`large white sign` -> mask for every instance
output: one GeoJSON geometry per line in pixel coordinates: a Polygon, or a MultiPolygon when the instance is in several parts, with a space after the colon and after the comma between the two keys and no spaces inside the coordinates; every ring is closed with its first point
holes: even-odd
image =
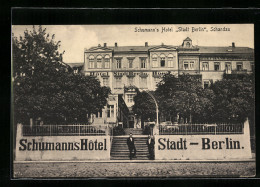
{"type": "Polygon", "coordinates": [[[243,135],[159,135],[155,136],[155,159],[184,160],[198,160],[219,159],[223,160],[224,159],[247,158],[252,158],[249,137],[247,138],[243,135]]]}
{"type": "Polygon", "coordinates": [[[25,137],[17,137],[16,144],[16,161],[31,161],[42,160],[40,161],[49,160],[110,160],[110,136],[39,136],[29,137],[23,136],[25,137]]]}

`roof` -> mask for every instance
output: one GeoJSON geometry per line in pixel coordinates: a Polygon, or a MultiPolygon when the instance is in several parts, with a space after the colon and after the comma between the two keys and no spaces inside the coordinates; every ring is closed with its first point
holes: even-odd
{"type": "Polygon", "coordinates": [[[166,45],[152,45],[148,46],[116,46],[118,47],[113,46],[109,46],[105,48],[103,47],[97,48],[99,47],[92,47],[87,50],[88,51],[92,51],[96,49],[109,49],[114,51],[115,52],[126,52],[135,51],[144,52],[149,50],[153,48],[165,47],[167,48],[172,47],[176,47],[178,46],[166,45]]]}
{"type": "Polygon", "coordinates": [[[188,36],[184,41],[192,41],[188,36]]]}
{"type": "Polygon", "coordinates": [[[65,63],[68,64],[71,68],[83,66],[85,64],[82,62],[79,62],[75,63],[65,63]]]}
{"type": "Polygon", "coordinates": [[[151,48],[156,46],[147,46],[149,47],[141,46],[119,46],[117,47],[113,46],[109,46],[105,48],[103,47],[98,48],[96,47],[92,47],[87,50],[87,51],[91,51],[97,49],[108,49],[112,50],[116,52],[119,51],[146,51],[151,48]]]}
{"type": "MultiPolygon", "coordinates": [[[[146,52],[151,49],[154,48],[161,47],[176,48],[178,49],[180,54],[183,53],[228,53],[232,54],[237,53],[254,53],[254,49],[247,47],[233,47],[225,46],[227,47],[205,46],[193,46],[193,48],[184,48],[183,46],[163,45],[152,45],[152,46],[145,47],[147,46],[117,46],[119,47],[112,46],[108,46],[107,48],[112,50],[115,52],[146,52]]],[[[86,51],[89,51],[95,49],[97,49],[97,47],[93,47],[86,51]]],[[[71,64],[73,63],[69,63],[67,64],[71,64]]]]}
{"type": "Polygon", "coordinates": [[[180,47],[179,48],[179,53],[198,53],[202,54],[213,53],[223,53],[227,54],[242,53],[246,53],[251,54],[249,53],[254,53],[254,49],[247,47],[223,47],[205,46],[197,46],[195,47],[199,50],[191,50],[185,49],[187,50],[181,50],[186,48],[180,47]]]}

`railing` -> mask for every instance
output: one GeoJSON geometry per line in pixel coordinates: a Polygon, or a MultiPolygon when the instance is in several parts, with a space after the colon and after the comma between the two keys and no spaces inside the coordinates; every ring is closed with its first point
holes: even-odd
{"type": "Polygon", "coordinates": [[[109,135],[111,130],[110,129],[107,125],[43,125],[31,126],[27,125],[23,125],[22,128],[24,137],[25,136],[94,136],[109,135]]]}
{"type": "Polygon", "coordinates": [[[198,135],[207,134],[211,135],[222,134],[243,134],[244,132],[244,124],[181,124],[177,125],[166,125],[164,126],[160,125],[159,128],[159,134],[162,135],[198,135]]]}

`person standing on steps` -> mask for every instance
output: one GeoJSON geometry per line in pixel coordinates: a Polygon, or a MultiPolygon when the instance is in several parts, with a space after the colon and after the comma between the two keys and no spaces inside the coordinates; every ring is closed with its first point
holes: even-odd
{"type": "Polygon", "coordinates": [[[129,149],[130,155],[130,159],[131,161],[133,157],[136,158],[136,150],[134,142],[134,138],[132,136],[132,132],[131,134],[130,132],[129,137],[127,140],[127,144],[129,149]],[[134,150],[134,154],[133,152],[134,150]]]}
{"type": "Polygon", "coordinates": [[[149,152],[149,159],[152,160],[154,159],[154,145],[155,143],[154,138],[151,137],[151,135],[148,135],[147,144],[149,152]]]}

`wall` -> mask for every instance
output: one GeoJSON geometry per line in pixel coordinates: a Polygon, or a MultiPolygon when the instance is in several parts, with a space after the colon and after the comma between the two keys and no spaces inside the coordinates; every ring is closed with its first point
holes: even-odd
{"type": "Polygon", "coordinates": [[[179,70],[183,70],[183,72],[192,73],[199,73],[200,69],[199,62],[199,56],[197,55],[193,55],[189,56],[189,55],[182,54],[180,55],[179,53],[179,70]],[[194,69],[192,70],[184,70],[184,62],[194,62],[194,69]]]}
{"type": "Polygon", "coordinates": [[[150,69],[154,71],[169,71],[178,70],[178,54],[176,50],[170,50],[164,49],[166,50],[161,49],[163,50],[155,50],[151,51],[149,57],[150,65],[150,69]],[[163,53],[165,56],[165,67],[161,67],[160,62],[160,57],[163,53]],[[169,67],[168,57],[171,53],[173,56],[173,67],[169,67]],[[156,55],[157,57],[157,67],[153,67],[153,63],[152,59],[153,55],[156,55]]]}
{"type": "Polygon", "coordinates": [[[90,70],[88,71],[98,71],[103,70],[110,71],[112,67],[112,51],[110,50],[105,51],[103,50],[95,50],[97,51],[89,52],[84,52],[84,70],[86,71],[90,70]],[[109,55],[110,59],[110,63],[109,68],[105,68],[104,63],[105,63],[104,61],[104,57],[107,55],[109,55]],[[97,56],[102,56],[102,68],[97,68],[97,56]],[[89,60],[89,56],[94,56],[94,65],[95,63],[94,67],[96,68],[90,68],[89,60]]]}
{"type": "Polygon", "coordinates": [[[246,121],[244,130],[244,134],[240,134],[212,135],[155,135],[155,159],[158,160],[209,160],[216,159],[220,160],[231,159],[247,159],[252,158],[251,151],[249,129],[249,125],[246,121]]]}
{"type": "Polygon", "coordinates": [[[110,136],[25,136],[27,137],[22,136],[22,130],[21,125],[18,125],[17,131],[16,144],[16,148],[15,161],[49,161],[72,160],[110,160],[110,136]],[[45,143],[53,143],[54,146],[45,143]],[[85,141],[87,146],[86,148],[84,145],[85,141]],[[45,150],[42,150],[42,146],[43,146],[45,150]]]}

